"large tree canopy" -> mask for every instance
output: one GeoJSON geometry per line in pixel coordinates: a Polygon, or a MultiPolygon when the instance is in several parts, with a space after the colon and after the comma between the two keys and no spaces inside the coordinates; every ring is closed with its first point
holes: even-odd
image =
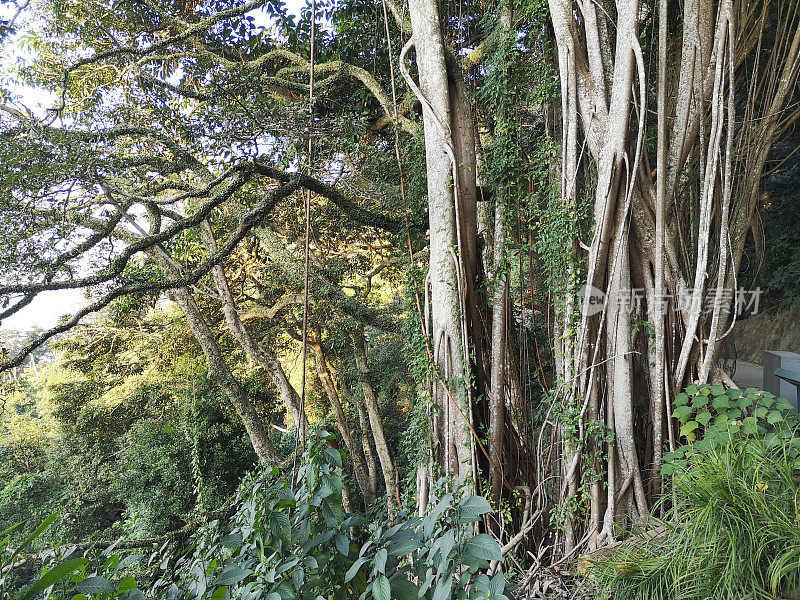
{"type": "MultiPolygon", "coordinates": [[[[430,0],[313,2],[294,18],[279,0],[185,2],[49,0],[14,14],[16,34],[0,33],[26,53],[10,70],[15,81],[52,99],[41,112],[31,111],[10,89],[0,89],[0,320],[25,310],[38,294],[85,289],[87,306],[2,359],[1,371],[21,366],[31,352],[100,311],[127,327],[167,298],[177,304],[210,379],[235,411],[260,462],[294,472],[309,426],[327,419],[338,432],[351,477],[341,492],[345,507],[376,505],[385,494],[389,516],[410,499],[422,516],[440,479],[487,495],[498,510],[480,526],[498,539],[507,556],[522,547],[556,564],[620,538],[664,499],[663,455],[695,440],[709,421],[683,429],[672,400],[692,383],[733,384],[720,362],[721,348],[737,317],[734,294],[747,243],[760,247],[761,182],[779,143],[800,119],[800,4],[795,0],[667,0],[464,2],[430,0]],[[414,422],[413,449],[392,447],[387,415],[396,409],[414,422]],[[254,378],[262,377],[269,394],[254,393],[254,378]]],[[[773,164],[781,170],[791,152],[773,164]]]]}

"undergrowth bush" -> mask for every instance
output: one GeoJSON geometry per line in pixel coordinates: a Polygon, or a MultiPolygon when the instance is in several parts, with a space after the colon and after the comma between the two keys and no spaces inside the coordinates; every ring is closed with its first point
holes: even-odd
{"type": "MultiPolygon", "coordinates": [[[[504,573],[486,574],[491,562],[502,559],[498,543],[487,534],[475,534],[475,523],[491,509],[488,501],[475,495],[458,499],[451,493],[444,494],[427,516],[394,523],[370,521],[342,510],[342,452],[329,445],[331,435],[323,431],[312,437],[303,465],[298,469],[296,490],[275,470],[248,477],[240,487],[235,517],[226,525],[213,520],[195,534],[190,551],[180,556],[170,555],[166,543],[148,558],[109,549],[97,555],[90,549],[81,557],[73,546],[47,567],[39,577],[18,591],[11,591],[5,579],[0,579],[0,600],[29,600],[35,597],[79,600],[120,598],[125,600],[160,599],[315,600],[322,599],[428,600],[465,599],[507,600],[504,573]],[[132,573],[149,582],[138,587],[132,573]]],[[[0,547],[0,571],[10,564],[0,547]]],[[[55,518],[55,514],[36,532],[39,536],[55,518]]],[[[8,546],[8,536],[0,544],[8,546]]]]}
{"type": "Polygon", "coordinates": [[[719,386],[692,386],[679,396],[675,415],[683,424],[681,434],[688,443],[665,457],[664,472],[672,476],[672,488],[664,495],[664,502],[670,502],[665,518],[642,530],[616,548],[609,560],[593,564],[592,575],[603,594],[613,593],[613,598],[662,599],[679,600],[795,597],[800,591],[800,433],[796,415],[786,401],[756,390],[726,390],[719,386]]]}

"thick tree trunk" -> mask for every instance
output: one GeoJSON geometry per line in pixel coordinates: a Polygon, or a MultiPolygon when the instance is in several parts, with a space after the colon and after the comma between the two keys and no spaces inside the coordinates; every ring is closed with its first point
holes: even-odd
{"type": "MultiPolygon", "coordinates": [[[[430,303],[429,335],[432,341],[433,359],[439,372],[432,385],[432,401],[442,409],[434,418],[434,440],[436,456],[445,473],[460,481],[470,475],[472,461],[468,423],[470,413],[469,364],[466,345],[467,327],[463,317],[467,286],[461,257],[456,253],[464,249],[462,235],[475,235],[471,232],[461,232],[462,217],[457,214],[459,197],[457,167],[451,135],[452,128],[450,88],[438,3],[434,0],[410,0],[409,9],[420,84],[417,92],[423,107],[430,234],[430,265],[429,269],[430,303]]],[[[407,78],[411,86],[417,86],[407,78]]]]}
{"type": "MultiPolygon", "coordinates": [[[[564,337],[557,365],[568,390],[563,402],[578,414],[576,424],[562,425],[563,438],[577,437],[576,445],[565,444],[562,471],[563,502],[579,491],[580,473],[588,467],[581,455],[592,443],[585,432],[588,421],[602,418],[616,440],[609,448],[605,495],[599,485],[592,486],[587,539],[599,544],[614,538],[616,523],[645,513],[660,491],[658,472],[664,443],[675,444],[669,397],[690,380],[707,381],[716,372],[719,343],[730,326],[733,287],[767,151],[779,133],[800,117],[797,109],[776,118],[800,72],[800,13],[783,4],[777,10],[788,23],[777,28],[774,42],[762,35],[768,3],[745,4],[737,0],[686,0],[680,19],[667,20],[667,2],[659,2],[657,170],[651,172],[648,153],[642,153],[648,110],[646,104],[647,75],[638,39],[639,3],[635,0],[615,3],[613,44],[608,34],[611,16],[593,3],[549,0],[560,66],[562,98],[562,196],[573,200],[582,160],[577,151],[582,141],[597,170],[593,237],[585,258],[587,283],[607,294],[602,314],[591,316],[587,298],[575,324],[568,295],[557,332],[564,337]],[[768,56],[763,75],[751,84],[743,117],[737,116],[737,69],[746,63],[750,71],[759,73],[760,56],[768,56]],[[654,327],[654,340],[644,339],[631,326],[646,315],[654,327]],[[679,44],[669,44],[671,27],[680,30],[679,44]],[[673,311],[681,298],[687,303],[683,310],[673,311]],[[654,478],[647,486],[642,472],[654,478]],[[649,366],[635,356],[646,355],[649,366]],[[667,68],[672,57],[677,68],[667,68]],[[647,393],[649,402],[637,401],[647,393]],[[632,292],[643,289],[645,297],[632,292]]],[[[584,525],[566,519],[565,549],[569,551],[584,525]]],[[[575,245],[575,265],[584,259],[575,245]]]]}
{"type": "Polygon", "coordinates": [[[505,198],[496,198],[494,237],[493,283],[494,291],[492,307],[491,374],[491,385],[489,397],[489,452],[491,464],[490,477],[491,496],[494,503],[499,503],[503,481],[503,451],[506,423],[506,413],[505,398],[509,286],[508,277],[504,263],[506,218],[505,211],[505,198]]]}

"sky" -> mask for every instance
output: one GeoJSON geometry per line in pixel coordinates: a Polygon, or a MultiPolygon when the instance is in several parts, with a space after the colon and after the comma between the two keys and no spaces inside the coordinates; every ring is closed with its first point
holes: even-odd
{"type": "MultiPolygon", "coordinates": [[[[22,331],[27,331],[35,327],[50,328],[57,324],[62,316],[72,314],[88,302],[82,290],[61,290],[41,293],[28,305],[15,314],[0,322],[0,329],[12,329],[22,331]]],[[[23,103],[37,114],[44,114],[46,108],[54,102],[54,96],[39,90],[17,86],[11,86],[19,94],[23,103]]],[[[11,42],[0,54],[0,71],[12,65],[21,52],[18,43],[19,35],[16,40],[11,42]]],[[[299,15],[301,9],[306,3],[302,0],[288,0],[286,4],[290,14],[299,15]]],[[[255,14],[257,24],[262,25],[263,13],[255,14]]],[[[0,5],[0,14],[8,12],[0,5]]],[[[24,27],[24,22],[17,21],[17,25],[24,27]]]]}

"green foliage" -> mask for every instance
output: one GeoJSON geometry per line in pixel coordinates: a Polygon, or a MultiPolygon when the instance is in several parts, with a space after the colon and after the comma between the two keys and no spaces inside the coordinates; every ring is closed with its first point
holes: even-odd
{"type": "MultiPolygon", "coordinates": [[[[798,422],[797,413],[786,399],[776,397],[770,393],[751,388],[745,390],[727,389],[720,385],[689,385],[685,391],[677,395],[672,416],[681,424],[679,436],[687,442],[672,452],[665,453],[661,473],[670,476],[694,459],[702,460],[705,453],[714,448],[753,436],[763,438],[766,444],[775,444],[782,440],[795,440],[794,432],[798,422]]],[[[800,440],[790,442],[800,453],[800,440]]]]}
{"type": "Polygon", "coordinates": [[[568,403],[556,397],[557,392],[553,392],[550,396],[555,407],[554,414],[560,424],[565,446],[569,452],[580,452],[583,467],[580,471],[578,486],[575,494],[571,495],[568,501],[553,508],[551,519],[556,527],[562,528],[568,519],[579,520],[585,516],[590,500],[592,486],[603,480],[608,459],[609,448],[614,444],[614,432],[601,420],[584,418],[581,414],[583,400],[577,399],[568,403]],[[579,436],[579,423],[582,423],[583,439],[579,436]]]}
{"type": "Polygon", "coordinates": [[[665,501],[673,502],[664,519],[639,532],[616,549],[609,560],[597,563],[591,568],[600,589],[614,592],[614,598],[661,599],[681,600],[788,597],[800,590],[800,509],[796,496],[800,485],[800,434],[795,413],[791,413],[780,398],[755,390],[726,390],[719,386],[692,386],[677,397],[675,413],[684,425],[684,436],[698,440],[665,457],[664,472],[672,475],[672,493],[665,494],[665,501]]]}
{"type": "Polygon", "coordinates": [[[342,452],[329,446],[331,435],[323,431],[313,438],[298,474],[299,486],[295,492],[276,470],[243,482],[239,511],[230,528],[214,523],[200,534],[194,555],[183,565],[180,583],[175,587],[196,598],[267,598],[271,600],[303,598],[451,598],[454,584],[459,598],[503,598],[505,583],[501,573],[491,579],[479,572],[501,556],[498,544],[487,535],[475,536],[472,524],[491,509],[486,499],[470,496],[458,501],[450,494],[445,495],[427,516],[392,525],[367,521],[359,515],[345,513],[342,503],[342,452]],[[422,585],[414,585],[408,578],[412,573],[422,585]]]}
{"type": "Polygon", "coordinates": [[[611,561],[595,565],[593,570],[602,589],[614,590],[614,598],[658,599],[681,600],[784,597],[800,588],[800,515],[796,499],[799,484],[796,444],[783,441],[777,445],[769,445],[756,435],[747,439],[713,447],[676,474],[674,480],[675,505],[658,529],[639,533],[616,551],[611,561]]]}
{"type": "MultiPolygon", "coordinates": [[[[96,560],[72,556],[74,549],[50,563],[41,576],[26,584],[19,593],[4,596],[1,600],[26,598],[43,591],[48,597],[63,598],[78,594],[104,599],[119,598],[222,599],[267,598],[271,600],[330,598],[419,599],[465,599],[506,600],[506,582],[501,571],[491,577],[484,573],[490,562],[502,559],[497,541],[485,534],[474,535],[474,523],[492,509],[486,499],[471,495],[458,500],[451,494],[445,494],[426,516],[397,523],[368,522],[360,515],[345,513],[342,503],[342,452],[330,447],[331,435],[323,431],[312,437],[294,490],[276,469],[244,480],[237,501],[238,510],[230,524],[211,523],[195,535],[192,553],[174,560],[162,547],[147,561],[163,570],[172,561],[176,566],[172,576],[162,573],[146,591],[140,591],[129,571],[141,562],[137,555],[124,556],[110,548],[96,560]]],[[[54,514],[31,537],[36,538],[56,519],[54,514]]]]}

